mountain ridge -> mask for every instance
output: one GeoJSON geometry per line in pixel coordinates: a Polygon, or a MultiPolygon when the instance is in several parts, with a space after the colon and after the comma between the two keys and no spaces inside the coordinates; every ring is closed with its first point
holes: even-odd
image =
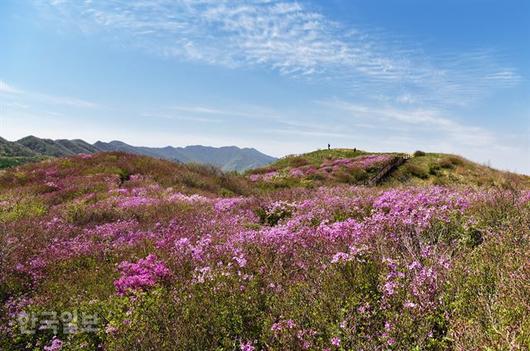
{"type": "Polygon", "coordinates": [[[278,159],[262,153],[253,148],[240,148],[236,146],[229,146],[217,147],[198,145],[193,145],[182,147],[167,146],[163,147],[134,146],[118,140],[107,142],[99,140],[93,144],[87,142],[81,139],[61,139],[53,140],[30,135],[15,141],[9,141],[0,137],[0,158],[7,161],[1,164],[6,164],[2,168],[22,163],[40,160],[44,157],[61,157],[82,154],[91,154],[99,152],[112,152],[117,151],[163,159],[179,163],[198,163],[211,165],[219,168],[224,171],[233,171],[242,172],[252,168],[262,167],[278,159]],[[18,162],[12,162],[16,158],[18,162]]]}

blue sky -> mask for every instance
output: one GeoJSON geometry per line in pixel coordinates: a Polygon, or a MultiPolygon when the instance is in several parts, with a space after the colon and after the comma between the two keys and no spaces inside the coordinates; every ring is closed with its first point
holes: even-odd
{"type": "Polygon", "coordinates": [[[0,135],[12,141],[29,134],[52,138],[82,138],[89,141],[118,139],[136,145],[154,146],[199,144],[253,147],[275,156],[308,151],[331,144],[335,147],[354,147],[375,151],[413,151],[418,149],[461,154],[473,160],[500,168],[530,173],[530,43],[530,1],[507,0],[370,0],[282,1],[268,0],[237,1],[205,0],[99,1],[95,0],[8,0],[0,2],[0,135]]]}

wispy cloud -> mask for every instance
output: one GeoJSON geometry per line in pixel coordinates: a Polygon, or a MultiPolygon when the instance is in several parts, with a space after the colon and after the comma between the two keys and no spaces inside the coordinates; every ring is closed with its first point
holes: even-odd
{"type": "Polygon", "coordinates": [[[468,125],[457,121],[453,118],[448,118],[443,111],[432,108],[403,108],[390,105],[379,107],[375,107],[368,105],[357,104],[339,100],[330,100],[328,101],[319,101],[318,103],[331,109],[344,112],[349,118],[366,121],[375,127],[406,131],[410,134],[415,134],[418,139],[436,132],[435,138],[442,140],[451,140],[461,146],[466,146],[481,147],[494,144],[496,140],[495,135],[488,130],[475,126],[468,125]]]}
{"type": "Polygon", "coordinates": [[[222,106],[200,105],[177,105],[173,104],[168,106],[158,106],[141,113],[141,117],[146,118],[150,118],[181,121],[198,122],[207,124],[214,123],[226,123],[232,121],[237,122],[260,121],[276,122],[277,123],[282,122],[282,114],[270,108],[261,106],[240,104],[237,106],[222,106]]]}
{"type": "Polygon", "coordinates": [[[59,96],[37,93],[32,93],[31,97],[42,102],[53,105],[59,105],[71,107],[82,108],[94,108],[99,106],[97,103],[90,101],[73,97],[59,96]]]}
{"type": "Polygon", "coordinates": [[[1,80],[0,81],[0,93],[5,94],[18,94],[22,93],[22,91],[12,86],[1,80]]]}
{"type": "MultiPolygon", "coordinates": [[[[312,84],[328,84],[332,86],[319,103],[290,101],[277,108],[236,105],[207,106],[208,102],[198,101],[196,105],[184,100],[183,105],[146,108],[144,117],[189,121],[189,131],[197,124],[197,136],[205,133],[204,126],[208,123],[215,124],[209,137],[220,134],[217,121],[223,121],[226,135],[242,134],[267,146],[272,139],[285,143],[285,139],[304,145],[326,142],[328,138],[342,139],[346,145],[360,145],[362,140],[367,147],[393,149],[419,147],[464,153],[474,148],[483,150],[480,155],[489,155],[489,145],[502,145],[502,131],[492,131],[472,125],[473,103],[487,98],[498,90],[513,87],[526,79],[496,51],[471,46],[467,52],[421,44],[422,37],[405,38],[382,30],[374,30],[364,25],[338,23],[328,17],[310,0],[138,0],[35,0],[46,15],[52,15],[53,25],[63,23],[88,35],[108,40],[110,45],[128,46],[178,61],[190,61],[249,71],[267,70],[312,84]],[[264,132],[267,136],[261,141],[258,134],[264,132]],[[331,94],[340,96],[334,100],[328,99],[331,94]],[[469,117],[466,123],[459,116],[469,117]]],[[[87,108],[94,108],[94,103],[58,98],[47,102],[87,108]]]]}
{"type": "Polygon", "coordinates": [[[40,104],[62,106],[80,108],[94,108],[99,106],[97,103],[90,101],[74,97],[53,95],[32,91],[20,89],[1,80],[0,81],[0,94],[6,95],[10,100],[4,100],[3,103],[8,104],[13,107],[27,108],[36,103],[40,104]]]}
{"type": "Polygon", "coordinates": [[[303,114],[296,111],[278,110],[262,106],[252,106],[245,109],[240,106],[192,106],[194,105],[162,107],[145,114],[144,117],[192,121],[204,123],[238,123],[238,133],[264,133],[268,135],[287,135],[304,139],[304,136],[330,138],[337,140],[349,141],[362,139],[380,149],[373,141],[392,141],[394,148],[405,147],[404,138],[412,145],[449,142],[461,148],[472,147],[482,147],[497,143],[497,137],[489,131],[448,117],[444,111],[433,108],[426,108],[388,104],[376,106],[369,104],[362,104],[336,99],[314,101],[306,105],[303,114]]]}
{"type": "Polygon", "coordinates": [[[428,55],[417,45],[384,32],[344,25],[332,21],[310,5],[286,0],[250,0],[246,1],[202,0],[101,1],[52,1],[48,4],[61,16],[85,32],[111,32],[113,37],[168,57],[228,66],[265,67],[285,75],[334,79],[344,84],[353,92],[375,92],[392,96],[397,100],[406,93],[417,102],[427,103],[462,104],[484,96],[491,90],[516,85],[521,78],[515,69],[503,64],[493,53],[483,50],[475,50],[465,54],[428,55]]]}
{"type": "Polygon", "coordinates": [[[191,115],[176,113],[158,113],[142,113],[141,116],[142,118],[153,119],[159,119],[179,121],[199,122],[202,123],[222,123],[222,120],[217,118],[211,118],[193,114],[191,115]]]}
{"type": "Polygon", "coordinates": [[[225,114],[228,112],[218,109],[214,109],[209,107],[201,106],[172,106],[168,109],[183,112],[195,113],[206,114],[211,114],[216,115],[221,114],[225,114]]]}
{"type": "Polygon", "coordinates": [[[232,118],[256,119],[273,120],[281,120],[283,113],[268,107],[240,103],[236,106],[215,106],[215,107],[203,105],[198,105],[194,106],[190,105],[173,105],[160,108],[162,110],[168,112],[189,113],[187,114],[208,116],[211,118],[217,117],[222,119],[227,117],[232,118]]]}

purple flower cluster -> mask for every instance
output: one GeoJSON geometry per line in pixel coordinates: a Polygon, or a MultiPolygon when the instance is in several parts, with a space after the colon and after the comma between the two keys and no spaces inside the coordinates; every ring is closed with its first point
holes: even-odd
{"type": "Polygon", "coordinates": [[[341,169],[354,169],[354,168],[366,170],[375,167],[379,167],[386,164],[394,159],[395,156],[383,154],[384,155],[366,155],[360,156],[353,158],[342,158],[331,160],[324,161],[318,169],[323,170],[329,173],[331,172],[335,172],[341,169]]]}
{"type": "Polygon", "coordinates": [[[253,182],[262,181],[269,181],[279,176],[279,173],[276,171],[271,171],[266,173],[260,174],[252,174],[249,176],[249,180],[253,182]]]}
{"type": "Polygon", "coordinates": [[[214,206],[215,210],[222,212],[227,212],[244,203],[248,200],[242,197],[237,197],[235,198],[225,198],[219,199],[215,201],[214,206]]]}
{"type": "Polygon", "coordinates": [[[390,154],[381,154],[379,155],[364,155],[353,158],[341,158],[326,160],[319,165],[318,166],[308,165],[290,168],[287,172],[274,171],[262,174],[253,174],[248,177],[252,181],[270,181],[276,178],[281,177],[303,178],[315,175],[327,178],[331,178],[335,176],[338,171],[350,171],[354,169],[367,170],[375,168],[382,168],[390,162],[395,159],[395,156],[390,154]]]}
{"type": "MultiPolygon", "coordinates": [[[[442,307],[443,290],[450,276],[447,272],[457,265],[454,253],[461,248],[459,240],[477,227],[485,225],[477,213],[480,206],[491,208],[504,198],[525,211],[530,201],[530,192],[493,191],[468,187],[404,187],[392,189],[346,186],[280,189],[248,196],[224,198],[207,191],[191,195],[181,187],[164,188],[148,176],[134,175],[122,185],[116,177],[90,175],[90,180],[101,190],[96,194],[78,177],[60,177],[62,168],[55,166],[40,172],[36,177],[49,177],[38,186],[38,201],[50,199],[48,213],[40,217],[2,222],[4,252],[0,282],[1,286],[30,287],[16,298],[9,295],[1,309],[11,317],[53,299],[50,286],[75,285],[74,279],[65,279],[58,284],[58,277],[69,277],[71,272],[83,274],[95,264],[94,274],[103,281],[114,281],[115,295],[98,297],[99,301],[135,301],[141,298],[128,292],[145,291],[148,297],[155,286],[161,286],[181,304],[201,303],[201,299],[227,298],[222,307],[231,309],[234,301],[264,324],[255,327],[264,333],[262,340],[246,329],[230,342],[244,350],[253,350],[268,345],[275,349],[327,349],[354,348],[353,341],[366,342],[360,349],[400,349],[403,329],[419,323],[425,331],[420,340],[427,340],[433,328],[429,323],[442,307]],[[324,309],[304,314],[313,307],[309,300],[332,304],[343,297],[344,301],[335,304],[325,322],[317,320],[324,309]],[[365,285],[353,286],[356,278],[362,281],[363,275],[371,275],[365,285]],[[302,311],[284,296],[303,303],[302,311]],[[453,228],[458,238],[442,237],[453,228]],[[267,311],[257,310],[264,305],[255,296],[264,297],[267,311]],[[32,235],[18,235],[25,230],[32,235]],[[122,262],[112,267],[108,262],[122,262]]],[[[391,160],[392,155],[369,155],[350,159],[329,160],[318,166],[302,166],[280,173],[275,171],[256,176],[260,181],[279,177],[302,177],[319,172],[333,176],[334,172],[357,168],[381,167],[391,160]]],[[[47,339],[38,346],[52,351],[70,347],[70,339],[47,339]]],[[[19,194],[1,198],[0,213],[10,211],[18,201],[19,194]]],[[[113,337],[121,335],[112,323],[100,330],[113,337]]],[[[82,291],[78,285],[66,291],[82,291]]]]}
{"type": "Polygon", "coordinates": [[[145,258],[133,263],[125,261],[119,264],[118,269],[121,274],[120,278],[115,281],[114,284],[119,294],[123,295],[130,290],[139,290],[148,288],[153,286],[158,282],[167,278],[170,276],[170,271],[162,261],[159,261],[155,255],[151,254],[145,258]]]}
{"type": "Polygon", "coordinates": [[[48,345],[44,347],[44,351],[59,351],[61,350],[63,346],[63,342],[59,339],[55,337],[54,337],[49,345],[48,345]]]}

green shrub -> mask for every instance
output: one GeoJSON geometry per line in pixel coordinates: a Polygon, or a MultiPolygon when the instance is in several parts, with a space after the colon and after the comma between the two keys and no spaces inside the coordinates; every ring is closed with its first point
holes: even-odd
{"type": "Polygon", "coordinates": [[[448,156],[443,158],[442,158],[439,163],[440,167],[448,169],[452,169],[456,167],[454,166],[458,166],[463,164],[463,160],[461,158],[454,156],[448,156]]]}
{"type": "Polygon", "coordinates": [[[439,166],[442,168],[449,169],[453,169],[455,166],[449,158],[445,158],[441,160],[440,159],[439,166]]]}
{"type": "Polygon", "coordinates": [[[307,178],[311,180],[318,181],[322,181],[326,179],[326,177],[320,173],[315,172],[315,173],[309,175],[307,178]]]}
{"type": "Polygon", "coordinates": [[[429,174],[434,175],[438,175],[440,172],[441,168],[439,164],[430,164],[429,167],[429,174]]]}
{"type": "Polygon", "coordinates": [[[358,184],[363,182],[368,179],[369,175],[367,171],[363,169],[359,168],[353,168],[353,169],[345,171],[339,171],[334,174],[335,179],[339,182],[343,183],[354,184],[358,184]]]}
{"type": "Polygon", "coordinates": [[[408,163],[407,165],[406,163],[405,169],[406,173],[407,173],[415,177],[422,179],[427,179],[429,176],[428,172],[423,168],[420,166],[413,164],[408,163]]]}
{"type": "Polygon", "coordinates": [[[530,294],[528,259],[530,252],[530,238],[528,230],[530,223],[529,212],[521,208],[518,212],[513,205],[505,204],[496,209],[483,207],[480,211],[480,216],[499,229],[488,236],[476,229],[470,229],[463,238],[466,245],[474,248],[461,256],[452,270],[448,286],[448,299],[451,308],[450,335],[454,342],[454,349],[463,350],[476,349],[478,344],[485,350],[528,350],[530,338],[530,310],[527,308],[530,294]],[[509,206],[499,214],[504,205],[509,206]]]}
{"type": "Polygon", "coordinates": [[[335,180],[342,183],[347,183],[352,184],[356,183],[355,179],[349,172],[343,171],[337,171],[334,175],[335,180]]]}
{"type": "Polygon", "coordinates": [[[283,219],[291,217],[293,212],[293,209],[291,205],[286,203],[281,203],[271,208],[257,208],[256,213],[260,219],[260,224],[265,224],[271,226],[275,226],[283,219]]]}
{"type": "Polygon", "coordinates": [[[290,166],[294,168],[304,166],[308,164],[309,164],[308,160],[301,156],[297,156],[290,159],[289,158],[289,162],[290,166]]]}
{"type": "Polygon", "coordinates": [[[432,182],[433,185],[441,186],[445,186],[450,185],[450,182],[448,178],[442,175],[439,175],[435,177],[432,182]]]}
{"type": "Polygon", "coordinates": [[[120,168],[118,171],[118,175],[122,184],[125,182],[130,180],[130,178],[131,172],[127,169],[120,168]]]}
{"type": "Polygon", "coordinates": [[[23,199],[17,202],[10,208],[4,209],[5,210],[0,209],[0,222],[9,222],[19,220],[25,218],[33,218],[42,216],[47,213],[47,208],[45,204],[38,199],[34,198],[32,199],[23,199]]]}
{"type": "Polygon", "coordinates": [[[363,169],[359,168],[353,168],[350,172],[351,175],[357,183],[362,182],[368,179],[369,175],[367,171],[363,169]]]}

